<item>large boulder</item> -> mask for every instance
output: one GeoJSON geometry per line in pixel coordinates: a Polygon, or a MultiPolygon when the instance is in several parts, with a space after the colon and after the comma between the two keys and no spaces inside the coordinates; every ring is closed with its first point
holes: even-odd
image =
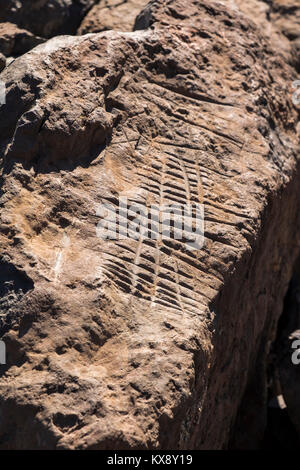
{"type": "Polygon", "coordinates": [[[1,194],[0,240],[1,264],[0,336],[7,348],[7,365],[0,368],[0,449],[142,449],[146,448],[225,449],[235,428],[240,409],[248,399],[254,416],[238,417],[239,429],[249,423],[247,447],[255,446],[264,433],[266,401],[266,362],[299,246],[300,213],[298,208],[300,176],[297,125],[298,114],[292,102],[290,83],[298,77],[248,18],[224,4],[203,0],[152,1],[139,16],[134,33],[112,31],[78,37],[65,36],[48,41],[11,63],[0,76],[7,89],[6,104],[0,108],[1,194]],[[171,204],[204,205],[204,245],[193,251],[185,239],[145,238],[103,239],[99,227],[103,207],[113,211],[122,197],[145,207],[171,204]]]}

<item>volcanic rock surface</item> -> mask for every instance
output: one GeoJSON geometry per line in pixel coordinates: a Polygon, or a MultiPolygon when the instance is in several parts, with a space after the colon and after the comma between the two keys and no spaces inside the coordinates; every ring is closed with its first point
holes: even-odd
{"type": "MultiPolygon", "coordinates": [[[[298,111],[292,102],[291,85],[298,77],[282,50],[275,50],[271,39],[243,12],[227,4],[201,0],[154,0],[137,16],[134,32],[107,31],[83,36],[57,36],[8,64],[0,76],[7,89],[6,104],[0,107],[1,194],[0,237],[1,268],[0,299],[0,337],[7,346],[7,365],[0,368],[0,449],[143,449],[147,448],[212,449],[227,448],[230,439],[238,447],[256,447],[261,443],[266,423],[267,360],[300,244],[298,111]],[[103,203],[117,208],[120,196],[148,208],[152,204],[204,204],[204,247],[192,251],[184,240],[140,238],[105,240],[96,235],[103,203]]],[[[38,22],[10,10],[12,16],[0,17],[45,38],[61,32],[62,24],[38,22]]],[[[50,2],[66,10],[71,1],[50,2]]],[[[84,12],[94,2],[76,2],[84,12]]],[[[73,32],[76,21],[72,18],[64,32],[73,32]]]]}

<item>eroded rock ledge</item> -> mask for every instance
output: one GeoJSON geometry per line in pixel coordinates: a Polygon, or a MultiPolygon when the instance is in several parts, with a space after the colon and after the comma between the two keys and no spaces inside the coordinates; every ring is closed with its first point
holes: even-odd
{"type": "Polygon", "coordinates": [[[285,57],[245,14],[223,2],[164,0],[151,2],[136,19],[137,32],[125,33],[111,31],[83,36],[63,36],[52,39],[15,60],[0,76],[7,89],[7,103],[0,108],[1,154],[1,272],[0,335],[7,345],[7,366],[0,369],[0,449],[138,449],[145,448],[226,449],[243,402],[249,398],[260,421],[251,425],[246,446],[258,446],[265,428],[266,382],[265,365],[299,249],[299,137],[297,133],[298,112],[291,100],[291,84],[298,76],[285,57]],[[120,195],[146,203],[203,202],[205,210],[205,245],[200,251],[189,251],[181,241],[103,241],[96,237],[97,209],[102,202],[116,204],[120,195]]]}

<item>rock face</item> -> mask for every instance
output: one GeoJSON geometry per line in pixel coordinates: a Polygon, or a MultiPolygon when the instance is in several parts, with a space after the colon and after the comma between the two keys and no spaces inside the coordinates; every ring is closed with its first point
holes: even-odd
{"type": "Polygon", "coordinates": [[[112,29],[119,31],[132,31],[136,17],[149,1],[147,0],[125,0],[120,2],[119,0],[102,0],[94,6],[85,17],[82,22],[78,31],[78,34],[94,33],[112,29]]]}
{"type": "Polygon", "coordinates": [[[136,31],[129,33],[111,31],[77,37],[65,36],[54,38],[15,60],[0,76],[7,88],[6,104],[0,107],[1,163],[1,265],[0,336],[7,348],[7,365],[0,368],[0,449],[143,449],[147,448],[214,449],[227,448],[230,439],[237,446],[250,447],[258,445],[265,428],[266,388],[266,364],[300,242],[299,186],[300,182],[298,114],[292,102],[290,85],[298,76],[248,17],[225,4],[201,0],[152,1],[135,20],[136,31]],[[203,248],[192,251],[184,240],[131,238],[105,240],[98,236],[103,204],[116,209],[121,197],[148,207],[152,204],[204,204],[205,236],[203,248]],[[250,417],[244,404],[250,401],[256,418],[250,417]]]}

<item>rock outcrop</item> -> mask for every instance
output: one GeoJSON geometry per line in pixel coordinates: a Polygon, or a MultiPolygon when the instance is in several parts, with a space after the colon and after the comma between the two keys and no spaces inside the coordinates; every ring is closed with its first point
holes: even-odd
{"type": "Polygon", "coordinates": [[[94,33],[112,29],[118,31],[132,31],[136,17],[149,1],[147,0],[124,0],[120,2],[119,0],[102,0],[94,6],[84,18],[77,33],[79,34],[94,33]]]}
{"type": "MultiPolygon", "coordinates": [[[[0,336],[7,348],[7,365],[0,368],[0,449],[143,449],[147,448],[214,449],[226,448],[230,440],[235,447],[259,447],[266,424],[267,360],[300,244],[299,184],[300,179],[298,111],[292,102],[291,83],[298,78],[296,72],[248,16],[226,4],[205,0],[154,0],[137,16],[134,33],[110,31],[82,36],[55,37],[15,60],[0,75],[7,89],[6,104],[0,107],[1,195],[0,236],[1,269],[0,336]],[[116,209],[120,197],[147,207],[152,204],[204,204],[204,246],[192,251],[184,240],[143,238],[103,239],[97,235],[103,204],[116,209]]],[[[45,26],[45,30],[30,30],[45,37],[60,29],[45,26]]],[[[15,24],[29,29],[30,20],[15,24]]]]}

